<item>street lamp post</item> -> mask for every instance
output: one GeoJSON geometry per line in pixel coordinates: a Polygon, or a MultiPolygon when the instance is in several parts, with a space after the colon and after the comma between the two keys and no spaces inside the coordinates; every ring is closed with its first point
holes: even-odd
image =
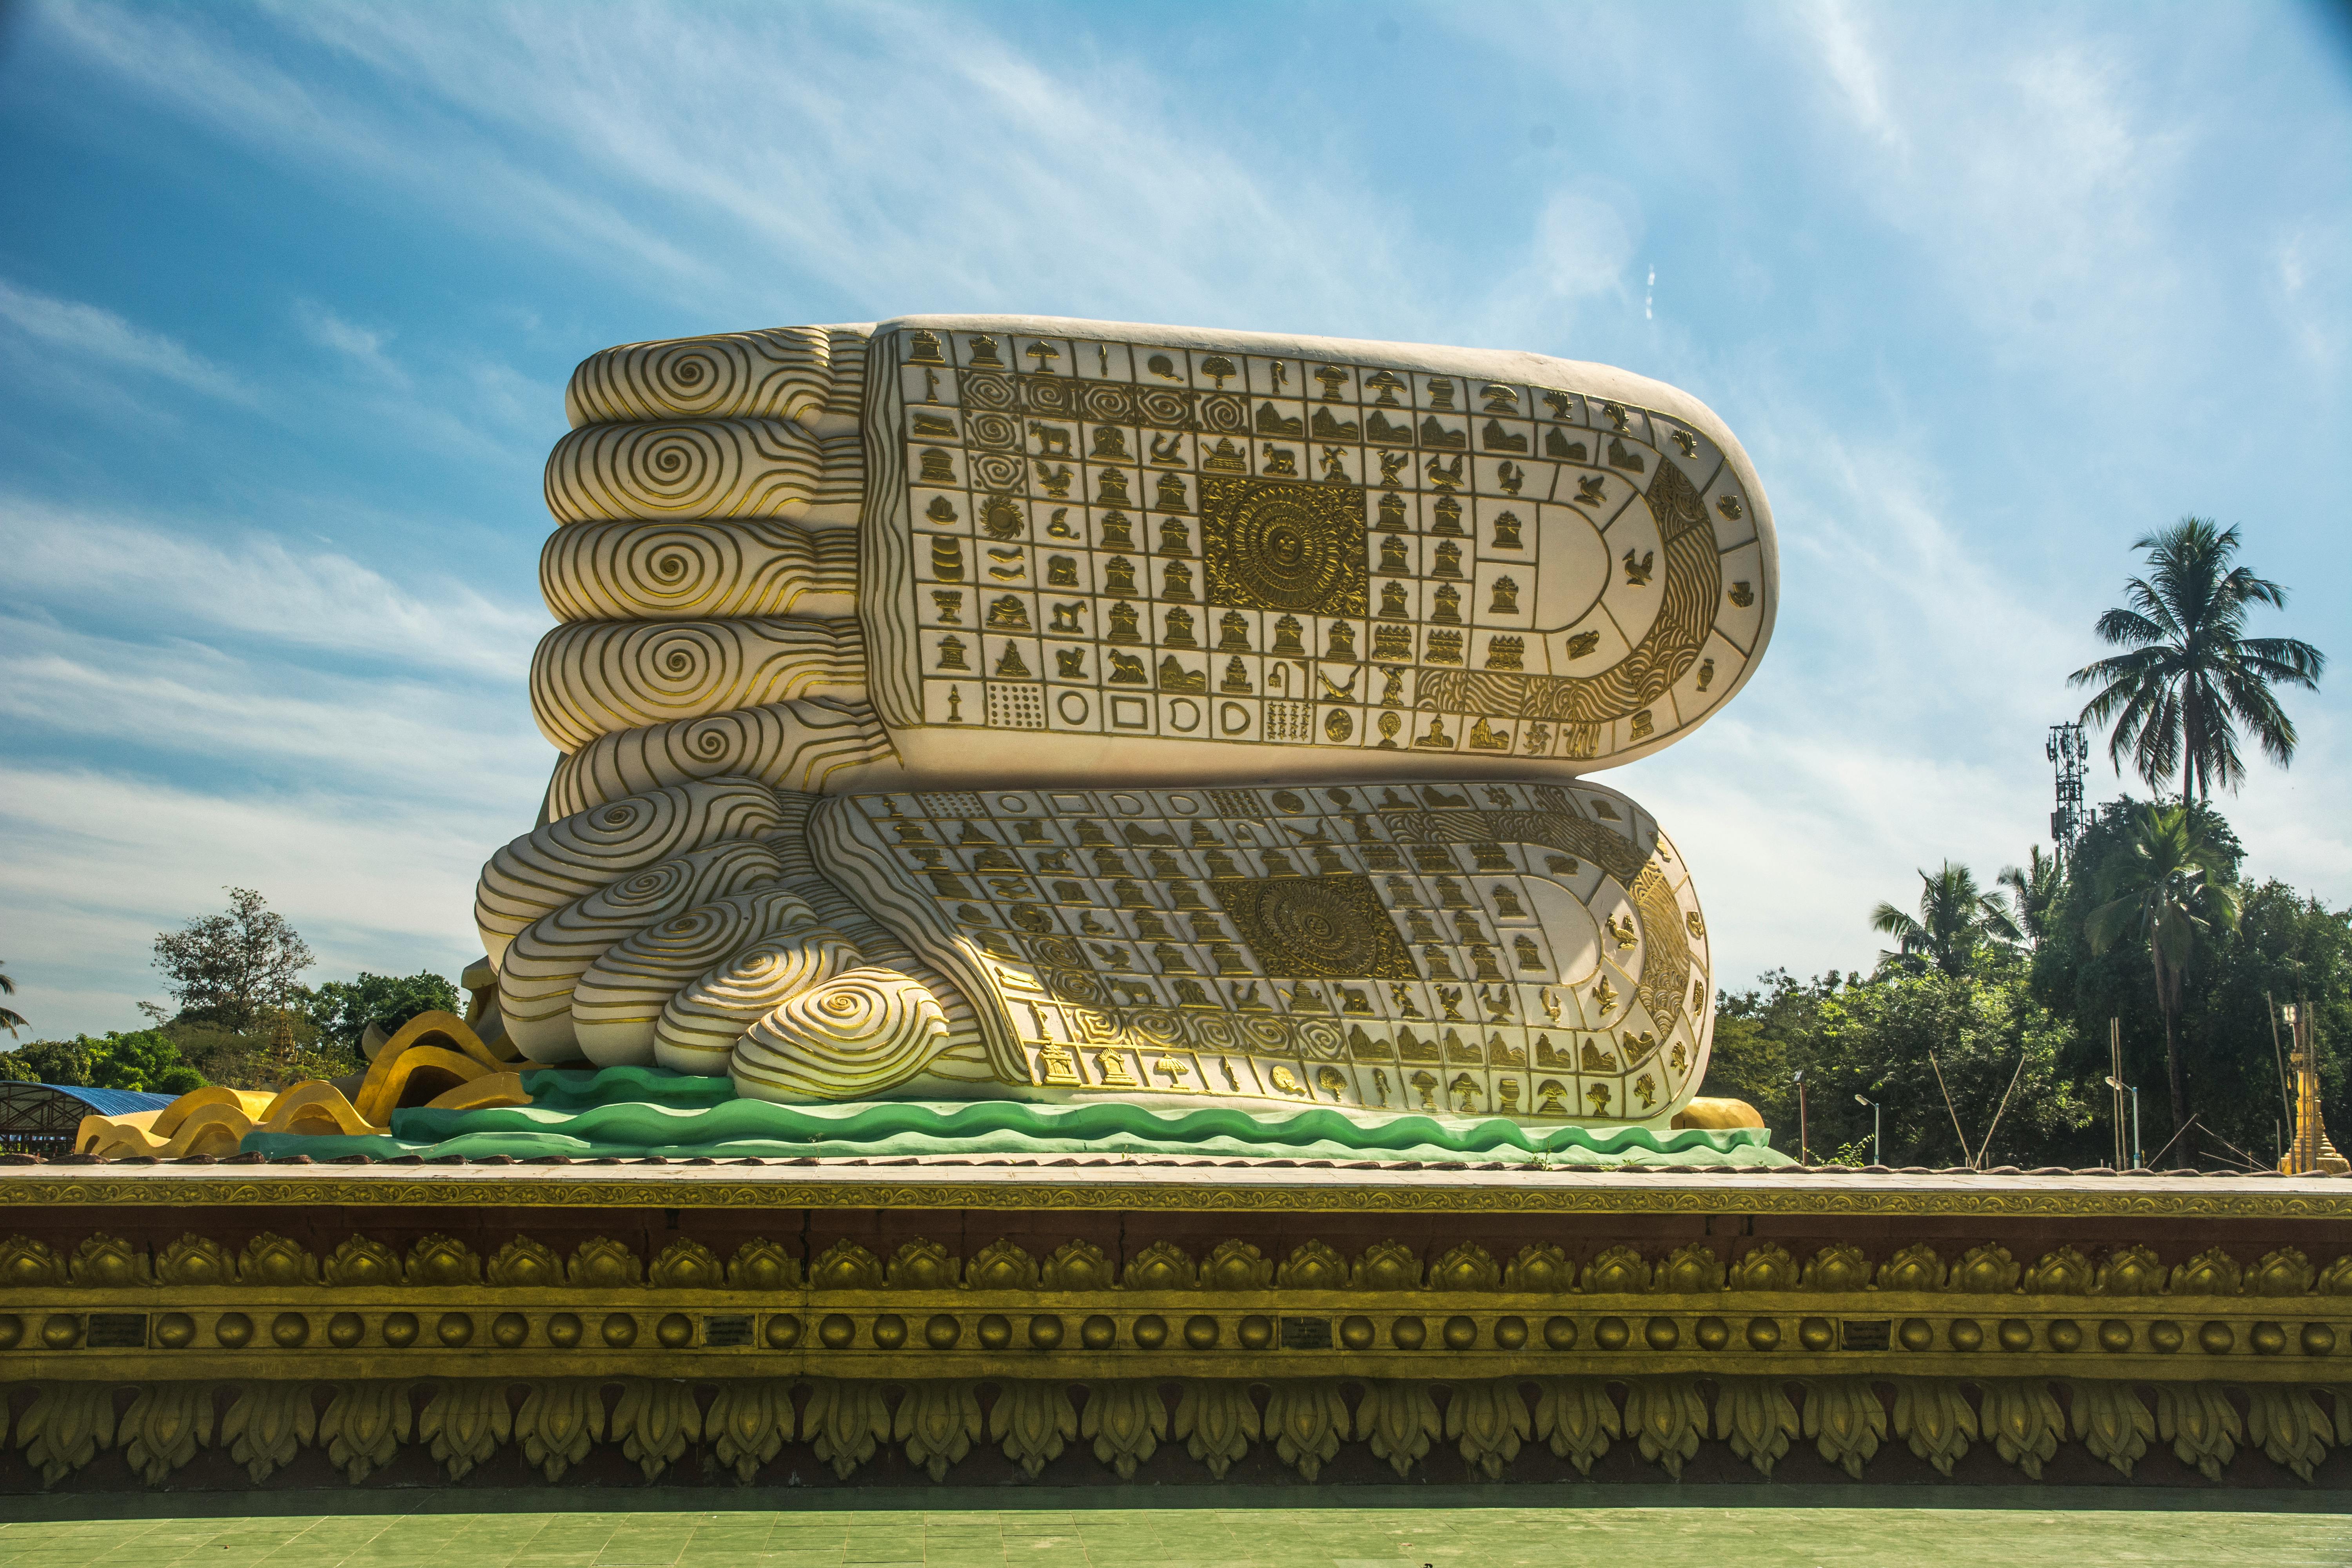
{"type": "Polygon", "coordinates": [[[1857,1092],[1854,1097],[1856,1103],[1865,1106],[1873,1110],[1874,1120],[1873,1148],[1873,1164],[1883,1166],[1883,1154],[1881,1107],[1879,1103],[1857,1092]]]}

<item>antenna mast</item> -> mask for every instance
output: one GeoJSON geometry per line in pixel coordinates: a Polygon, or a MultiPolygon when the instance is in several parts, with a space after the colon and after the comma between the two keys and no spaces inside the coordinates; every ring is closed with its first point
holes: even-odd
{"type": "Polygon", "coordinates": [[[2050,818],[2050,833],[2063,860],[2069,859],[2084,830],[2084,781],[2089,752],[2084,726],[2078,721],[2052,725],[2044,752],[2055,769],[2055,807],[2050,818]]]}

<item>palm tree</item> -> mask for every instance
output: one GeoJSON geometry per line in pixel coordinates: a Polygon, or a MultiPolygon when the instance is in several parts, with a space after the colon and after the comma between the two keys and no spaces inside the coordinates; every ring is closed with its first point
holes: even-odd
{"type": "Polygon", "coordinates": [[[2242,724],[2277,764],[2289,765],[2299,736],[2271,689],[2277,684],[2316,689],[2326,658],[2315,647],[2294,638],[2252,638],[2241,636],[2251,605],[2284,606],[2286,589],[2231,563],[2241,542],[2237,528],[2220,530],[2209,520],[2191,517],[2137,541],[2133,548],[2147,552],[2152,575],[2127,579],[2125,606],[2103,613],[2095,629],[2107,644],[2133,651],[2095,661],[2070,676],[2070,684],[2101,686],[2080,715],[2085,723],[2112,724],[2108,756],[2119,773],[2127,752],[2136,772],[2156,790],[2178,770],[2182,801],[2206,798],[2214,784],[2234,790],[2245,774],[2236,739],[2242,724]]]}
{"type": "MultiPolygon", "coordinates": [[[[13,1038],[28,1022],[24,1016],[11,1008],[0,1006],[0,1028],[5,1028],[13,1038]]],[[[5,971],[5,960],[0,960],[0,994],[14,995],[16,989],[15,982],[5,971]]]]}
{"type": "Polygon", "coordinates": [[[2063,871],[2056,855],[2045,856],[2040,845],[2030,846],[2028,865],[2003,868],[1996,880],[2008,890],[2017,922],[2028,939],[2037,946],[2046,933],[2049,912],[2063,884],[2063,871]]]}
{"type": "Polygon", "coordinates": [[[2208,815],[2196,805],[2140,806],[2121,856],[2109,861],[2107,900],[2091,911],[2085,930],[2094,952],[2104,952],[2135,931],[2148,942],[2158,1004],[2164,1026],[2168,1081],[2180,1165],[2193,1164],[2196,1154],[2177,1038],[2182,974],[2198,942],[2217,929],[2234,929],[2240,917],[2240,897],[2227,880],[2232,871],[2228,855],[2211,837],[2208,815]]]}
{"type": "Polygon", "coordinates": [[[1920,872],[1923,889],[1916,917],[1883,901],[1872,914],[1873,929],[1896,938],[1897,951],[1882,957],[1923,968],[1923,957],[1948,975],[1958,976],[1979,948],[1989,941],[2014,942],[2023,936],[1999,894],[1981,891],[1969,868],[1947,860],[1937,874],[1920,872]]]}

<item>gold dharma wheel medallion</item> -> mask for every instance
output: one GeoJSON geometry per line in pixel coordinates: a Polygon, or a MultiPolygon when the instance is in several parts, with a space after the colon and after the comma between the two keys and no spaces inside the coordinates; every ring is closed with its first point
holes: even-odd
{"type": "Polygon", "coordinates": [[[1367,568],[1364,549],[1365,526],[1359,496],[1327,487],[1277,481],[1210,480],[1203,485],[1203,531],[1211,603],[1308,615],[1362,615],[1365,611],[1367,568]]]}

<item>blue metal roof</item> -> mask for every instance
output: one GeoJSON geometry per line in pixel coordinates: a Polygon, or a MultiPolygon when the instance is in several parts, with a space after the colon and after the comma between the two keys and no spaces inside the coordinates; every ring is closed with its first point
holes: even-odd
{"type": "Polygon", "coordinates": [[[177,1097],[173,1095],[85,1087],[44,1084],[37,1087],[82,1101],[96,1114],[113,1115],[160,1110],[168,1105],[177,1097]]]}

